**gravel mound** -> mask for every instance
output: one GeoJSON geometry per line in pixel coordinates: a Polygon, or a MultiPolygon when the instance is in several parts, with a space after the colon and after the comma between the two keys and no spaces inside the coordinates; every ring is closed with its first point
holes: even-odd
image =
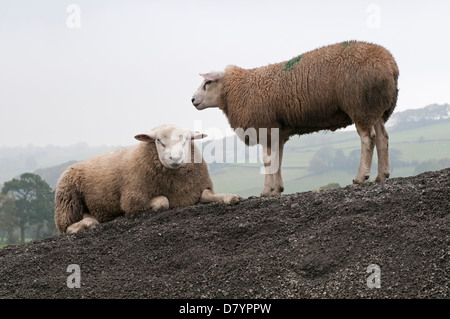
{"type": "Polygon", "coordinates": [[[392,179],[380,184],[370,183],[360,186],[349,186],[335,190],[284,195],[278,198],[249,198],[233,207],[215,203],[157,212],[144,212],[130,219],[122,218],[73,235],[60,235],[18,246],[8,246],[0,250],[0,298],[241,298],[449,298],[450,234],[450,168],[437,172],[429,172],[413,177],[392,179]]]}

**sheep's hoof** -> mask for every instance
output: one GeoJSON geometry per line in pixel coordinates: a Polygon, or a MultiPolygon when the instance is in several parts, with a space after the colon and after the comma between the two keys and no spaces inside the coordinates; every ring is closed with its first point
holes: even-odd
{"type": "Polygon", "coordinates": [[[83,229],[90,229],[96,227],[99,223],[95,218],[87,217],[88,218],[83,218],[82,220],[67,227],[66,232],[68,234],[73,234],[83,229]]]}
{"type": "Polygon", "coordinates": [[[390,173],[384,173],[380,175],[377,175],[376,180],[375,178],[375,182],[382,182],[386,180],[388,177],[389,179],[390,173]]]}
{"type": "Polygon", "coordinates": [[[281,194],[284,190],[284,187],[280,186],[281,187],[274,187],[276,188],[270,187],[265,187],[261,193],[261,197],[274,197],[281,196],[281,194]]]}
{"type": "Polygon", "coordinates": [[[365,175],[365,176],[362,177],[364,178],[360,178],[356,177],[353,181],[353,184],[360,185],[364,184],[369,178],[369,175],[365,175]]]}
{"type": "Polygon", "coordinates": [[[164,196],[160,196],[156,198],[155,198],[152,203],[152,209],[153,211],[157,211],[167,209],[169,209],[169,203],[168,199],[164,196]]]}
{"type": "Polygon", "coordinates": [[[244,198],[238,195],[231,194],[227,194],[224,199],[224,203],[230,205],[234,205],[238,203],[239,202],[244,199],[244,198]]]}

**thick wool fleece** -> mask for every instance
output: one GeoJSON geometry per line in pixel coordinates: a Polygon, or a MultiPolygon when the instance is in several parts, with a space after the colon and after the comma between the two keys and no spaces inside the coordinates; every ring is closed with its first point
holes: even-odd
{"type": "MultiPolygon", "coordinates": [[[[68,168],[62,175],[57,184],[55,199],[55,222],[58,230],[64,234],[67,227],[83,219],[83,213],[88,213],[97,218],[100,223],[109,221],[126,214],[131,214],[150,209],[149,204],[151,199],[161,195],[168,198],[170,207],[190,206],[198,203],[203,190],[208,189],[214,190],[206,162],[202,159],[201,163],[194,163],[194,152],[195,144],[191,141],[191,162],[177,169],[169,169],[163,166],[159,160],[155,144],[151,142],[142,142],[136,146],[101,155],[76,164],[68,168]]],[[[197,147],[196,154],[201,154],[197,147]]]]}
{"type": "Polygon", "coordinates": [[[390,117],[396,105],[397,97],[397,82],[399,71],[396,63],[390,52],[381,46],[364,42],[350,41],[319,48],[287,61],[253,69],[243,69],[236,66],[227,66],[224,75],[222,93],[219,106],[227,117],[232,128],[280,128],[280,137],[285,139],[294,134],[303,134],[321,130],[335,130],[355,123],[364,128],[371,128],[381,117],[385,121],[390,117]]]}

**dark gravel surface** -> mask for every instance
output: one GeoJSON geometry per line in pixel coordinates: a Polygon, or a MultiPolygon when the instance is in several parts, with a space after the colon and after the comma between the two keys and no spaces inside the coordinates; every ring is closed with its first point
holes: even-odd
{"type": "Polygon", "coordinates": [[[251,198],[231,207],[216,203],[158,212],[145,212],[130,219],[122,218],[73,235],[60,235],[18,246],[10,246],[0,249],[0,298],[297,298],[449,298],[450,234],[450,168],[437,172],[429,172],[413,177],[392,179],[382,184],[368,183],[329,191],[297,193],[276,198],[251,198]],[[68,288],[67,279],[73,274],[66,269],[71,263],[80,266],[80,288],[68,288]],[[380,288],[368,288],[367,278],[375,276],[365,271],[372,264],[379,266],[380,288]]]}

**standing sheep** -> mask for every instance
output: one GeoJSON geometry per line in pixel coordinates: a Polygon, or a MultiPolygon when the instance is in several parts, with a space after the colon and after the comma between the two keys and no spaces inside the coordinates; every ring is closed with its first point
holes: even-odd
{"type": "MultiPolygon", "coordinates": [[[[388,146],[388,136],[384,125],[392,113],[396,105],[398,91],[397,86],[399,72],[396,62],[388,50],[376,44],[354,41],[347,41],[314,50],[284,62],[253,69],[243,69],[236,66],[228,66],[224,72],[214,72],[201,75],[204,81],[192,98],[192,102],[198,110],[217,106],[225,113],[232,128],[246,130],[253,127],[258,133],[261,128],[267,129],[267,134],[257,133],[256,142],[263,144],[263,159],[266,170],[265,181],[261,196],[279,196],[284,189],[281,173],[281,165],[284,145],[291,135],[305,134],[322,130],[334,130],[345,127],[354,123],[361,140],[361,159],[357,175],[353,182],[357,184],[363,183],[369,178],[374,146],[376,145],[378,157],[378,169],[377,182],[384,180],[390,176],[388,146]],[[278,129],[279,139],[273,146],[271,134],[273,128],[278,129]]],[[[246,145],[250,144],[246,138],[246,145]]]]}
{"type": "Polygon", "coordinates": [[[215,194],[209,174],[207,165],[193,140],[205,137],[206,135],[173,126],[163,125],[155,128],[149,133],[136,135],[136,139],[143,142],[135,146],[100,155],[69,167],[61,176],[57,184],[55,198],[55,221],[57,229],[62,233],[74,233],[82,229],[94,227],[99,223],[107,222],[123,215],[129,217],[138,212],[188,206],[203,202],[221,202],[232,205],[240,201],[242,197],[231,194],[215,194]]]}

